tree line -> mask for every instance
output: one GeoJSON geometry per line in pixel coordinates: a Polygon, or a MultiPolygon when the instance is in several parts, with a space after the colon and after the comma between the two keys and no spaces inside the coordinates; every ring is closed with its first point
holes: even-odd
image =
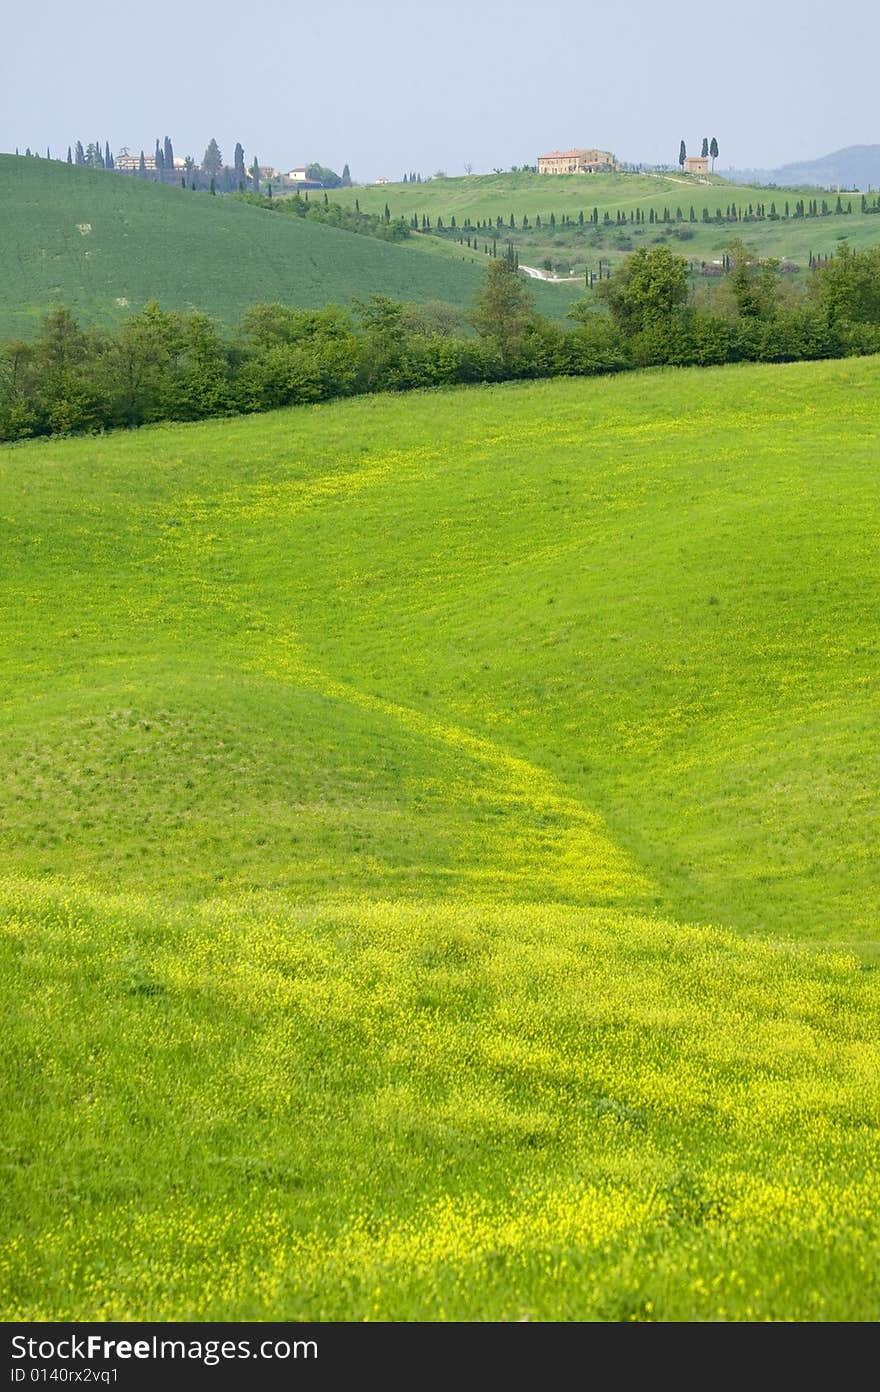
{"type": "Polygon", "coordinates": [[[309,193],[274,198],[269,191],[265,194],[246,192],[234,194],[236,200],[265,209],[332,226],[361,235],[366,235],[394,243],[410,238],[410,226],[404,218],[391,219],[387,206],[384,215],[362,212],[357,199],[354,208],[330,201],[326,191],[318,200],[310,199],[309,193]]]}
{"type": "Polygon", "coordinates": [[[584,298],[575,306],[565,326],[542,317],[510,257],[490,261],[484,286],[466,317],[447,304],[405,305],[377,295],[348,309],[332,305],[319,310],[300,310],[273,303],[249,308],[234,331],[224,334],[203,314],[162,309],[155,301],[124,320],[116,333],[79,327],[69,310],[60,307],[48,315],[35,342],[9,341],[0,348],[0,439],[8,441],[258,411],[364,393],[562,375],[591,375],[659,365],[710,365],[742,361],[780,362],[880,352],[880,248],[859,252],[843,247],[835,259],[812,274],[809,293],[796,298],[782,280],[775,262],[758,258],[736,241],[721,286],[708,307],[691,291],[688,263],[665,246],[638,249],[597,289],[601,307],[584,298]]]}
{"type": "MultiPolygon", "coordinates": [[[[133,157],[126,147],[114,155],[108,141],[84,144],[80,139],[67,148],[66,162],[71,165],[124,173],[154,182],[179,183],[186,187],[220,193],[247,191],[259,192],[265,182],[257,155],[248,164],[241,142],[236,142],[232,165],[226,165],[216,139],[212,136],[200,163],[191,155],[176,160],[171,139],[166,135],[163,140],[156,138],[154,151],[148,157],[143,149],[133,157]]],[[[327,188],[350,187],[352,182],[349,165],[345,164],[341,175],[329,168],[313,162],[306,167],[306,174],[309,181],[327,188]]],[[[25,157],[34,157],[29,146],[25,151],[25,157]]],[[[52,159],[51,152],[47,149],[45,158],[52,159]]]]}
{"type": "MultiPolygon", "coordinates": [[[[435,215],[433,224],[430,215],[413,213],[409,217],[410,229],[444,234],[460,232],[491,235],[501,232],[589,228],[667,225],[698,222],[728,224],[774,221],[849,215],[853,210],[851,197],[844,201],[839,194],[833,201],[826,199],[781,199],[778,207],[775,200],[717,205],[713,214],[706,205],[698,215],[693,205],[670,205],[638,207],[601,213],[598,207],[571,213],[554,213],[517,216],[512,210],[508,214],[473,220],[467,215],[459,221],[453,213],[445,222],[442,215],[435,215]]],[[[860,211],[864,213],[880,212],[878,198],[861,195],[860,211]]]]}

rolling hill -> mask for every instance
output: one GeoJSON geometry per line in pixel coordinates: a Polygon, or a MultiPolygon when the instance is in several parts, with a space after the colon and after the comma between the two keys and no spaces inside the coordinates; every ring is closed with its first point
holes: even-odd
{"type": "MultiPolygon", "coordinates": [[[[343,304],[377,293],[408,302],[442,300],[467,307],[484,281],[483,268],[470,257],[426,255],[424,249],[406,244],[399,246],[271,213],[224,198],[47,160],[0,155],[0,337],[30,336],[43,313],[60,303],[69,306],[83,324],[110,325],[154,298],[167,308],[195,308],[231,324],[256,301],[279,301],[308,309],[333,301],[343,304]]],[[[540,286],[541,308],[564,315],[571,302],[540,286]]]]}
{"type": "MultiPolygon", "coordinates": [[[[421,183],[361,187],[338,191],[339,201],[358,201],[365,212],[382,212],[387,203],[392,216],[430,218],[433,228],[441,217],[448,237],[453,218],[459,231],[465,221],[494,223],[498,238],[509,237],[511,215],[515,223],[514,239],[522,263],[541,268],[545,261],[575,276],[615,264],[637,247],[664,241],[698,268],[701,262],[717,261],[735,238],[742,237],[760,256],[790,259],[801,271],[808,268],[810,255],[831,255],[844,237],[854,249],[876,244],[880,238],[880,214],[863,212],[858,194],[852,200],[852,211],[844,216],[835,215],[836,197],[828,197],[829,215],[800,218],[786,215],[786,201],[792,214],[798,197],[796,188],[779,196],[765,188],[730,183],[718,175],[703,177],[684,175],[614,174],[548,176],[523,173],[434,179],[421,183]],[[740,210],[740,221],[730,221],[725,217],[732,203],[740,210]],[[761,203],[769,215],[759,220],[748,213],[761,203]],[[588,222],[596,208],[600,222],[594,227],[588,222]],[[637,225],[632,220],[637,211],[645,220],[637,225]]],[[[812,199],[815,188],[803,193],[812,199]]],[[[486,233],[477,235],[481,247],[486,233]]]]}
{"type": "Polygon", "coordinates": [[[651,1320],[873,1320],[878,1296],[877,1144],[880,993],[876,932],[878,360],[679,371],[358,399],[270,415],[2,448],[4,821],[0,913],[5,1190],[0,1305],[4,1319],[651,1320]]]}

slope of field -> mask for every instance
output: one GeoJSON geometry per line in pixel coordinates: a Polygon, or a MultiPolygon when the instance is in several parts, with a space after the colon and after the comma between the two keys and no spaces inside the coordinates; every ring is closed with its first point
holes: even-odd
{"type": "Polygon", "coordinates": [[[8,1187],[0,1303],[5,1318],[632,1319],[872,1319],[876,1312],[880,1030],[876,943],[878,361],[867,359],[366,398],[269,416],[2,450],[4,804],[2,918],[4,1160],[8,1187]]]}
{"type": "MultiPolygon", "coordinates": [[[[853,211],[850,215],[784,219],[785,200],[792,206],[802,192],[805,199],[816,197],[816,189],[775,191],[756,186],[734,185],[716,176],[610,174],[589,176],[502,175],[430,180],[424,183],[361,187],[338,191],[338,201],[358,201],[364,211],[381,213],[387,204],[392,215],[428,217],[434,227],[439,215],[447,231],[454,216],[459,229],[467,217],[473,222],[502,219],[499,238],[508,236],[511,213],[516,223],[515,241],[522,262],[540,267],[545,259],[581,274],[585,267],[597,271],[599,260],[612,265],[636,247],[667,240],[674,250],[696,263],[715,260],[740,236],[762,257],[788,258],[805,270],[811,255],[830,255],[844,237],[855,249],[880,242],[880,215],[860,212],[860,195],[851,195],[853,211]],[[768,209],[775,199],[778,218],[737,223],[714,222],[716,211],[734,203],[743,210],[763,202],[768,209]],[[561,226],[563,214],[576,222],[581,211],[588,220],[596,207],[601,220],[598,228],[561,226]],[[679,207],[686,222],[680,226],[649,223],[651,208],[659,219],[667,208],[673,220],[679,207]],[[645,224],[629,224],[629,215],[637,209],[645,213],[645,224]],[[527,235],[521,228],[524,214],[532,223],[527,235]],[[616,223],[618,212],[626,216],[626,225],[616,223]],[[704,207],[714,221],[702,222],[704,207]],[[691,206],[698,221],[688,222],[691,206]],[[603,222],[606,211],[610,216],[610,225],[603,222]],[[557,226],[549,225],[553,213],[557,226]]],[[[832,210],[836,205],[836,193],[826,198],[832,210]]]]}
{"type": "MultiPolygon", "coordinates": [[[[463,256],[428,257],[409,245],[394,245],[254,208],[229,199],[49,161],[0,155],[0,338],[33,334],[43,313],[60,303],[69,306],[83,324],[111,325],[155,298],[166,308],[195,308],[233,324],[245,308],[258,301],[276,301],[313,308],[331,301],[344,304],[375,293],[410,302],[441,300],[468,306],[484,281],[484,269],[463,256]]],[[[544,288],[548,312],[563,313],[569,307],[544,288]]]]}

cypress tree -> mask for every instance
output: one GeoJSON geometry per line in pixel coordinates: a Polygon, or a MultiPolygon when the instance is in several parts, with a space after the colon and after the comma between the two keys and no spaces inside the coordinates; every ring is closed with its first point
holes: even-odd
{"type": "Polygon", "coordinates": [[[707,137],[703,137],[701,151],[701,157],[706,158],[709,154],[709,142],[707,137]]]}
{"type": "Polygon", "coordinates": [[[67,156],[67,162],[69,165],[73,163],[71,147],[68,145],[67,156]]]}
{"type": "Polygon", "coordinates": [[[77,140],[75,147],[75,164],[81,166],[85,164],[85,153],[81,141],[77,140]]]}
{"type": "Polygon", "coordinates": [[[109,142],[105,140],[105,167],[110,170],[114,169],[115,165],[114,159],[110,150],[109,142]]]}
{"type": "Polygon", "coordinates": [[[713,136],[710,143],[709,151],[712,161],[712,169],[714,172],[714,163],[719,153],[719,149],[717,139],[713,136]]]}
{"type": "Polygon", "coordinates": [[[138,174],[140,178],[145,178],[147,173],[146,168],[144,151],[142,149],[140,154],[138,174]]]}
{"type": "Polygon", "coordinates": [[[164,157],[164,162],[166,170],[174,170],[174,156],[172,143],[167,134],[164,139],[164,145],[163,149],[164,157]]]}
{"type": "Polygon", "coordinates": [[[255,155],[251,168],[251,175],[254,191],[259,191],[260,179],[260,170],[257,158],[255,155]]]}
{"type": "Polygon", "coordinates": [[[680,149],[678,159],[679,165],[683,170],[686,158],[686,148],[685,141],[682,139],[680,143],[680,149]]]}
{"type": "Polygon", "coordinates": [[[202,163],[202,168],[205,174],[209,176],[218,176],[222,169],[223,164],[221,152],[215,138],[212,137],[206,149],[202,163]]]}

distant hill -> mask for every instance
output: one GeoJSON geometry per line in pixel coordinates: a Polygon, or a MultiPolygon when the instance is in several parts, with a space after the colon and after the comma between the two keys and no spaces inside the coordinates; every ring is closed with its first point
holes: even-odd
{"type": "MultiPolygon", "coordinates": [[[[71,308],[83,324],[110,325],[155,297],[166,308],[196,308],[230,324],[254,301],[279,301],[309,309],[333,301],[344,304],[377,292],[407,302],[445,301],[466,307],[484,282],[484,264],[459,257],[430,255],[413,244],[396,245],[248,206],[233,200],[48,160],[0,155],[0,338],[32,335],[45,312],[61,303],[71,308]]],[[[542,310],[563,312],[569,305],[553,287],[537,289],[542,310]]]]}
{"type": "Polygon", "coordinates": [[[817,187],[866,190],[880,188],[880,144],[850,146],[815,160],[791,163],[772,170],[725,170],[725,177],[739,184],[773,184],[785,187],[813,186],[817,187]]]}

